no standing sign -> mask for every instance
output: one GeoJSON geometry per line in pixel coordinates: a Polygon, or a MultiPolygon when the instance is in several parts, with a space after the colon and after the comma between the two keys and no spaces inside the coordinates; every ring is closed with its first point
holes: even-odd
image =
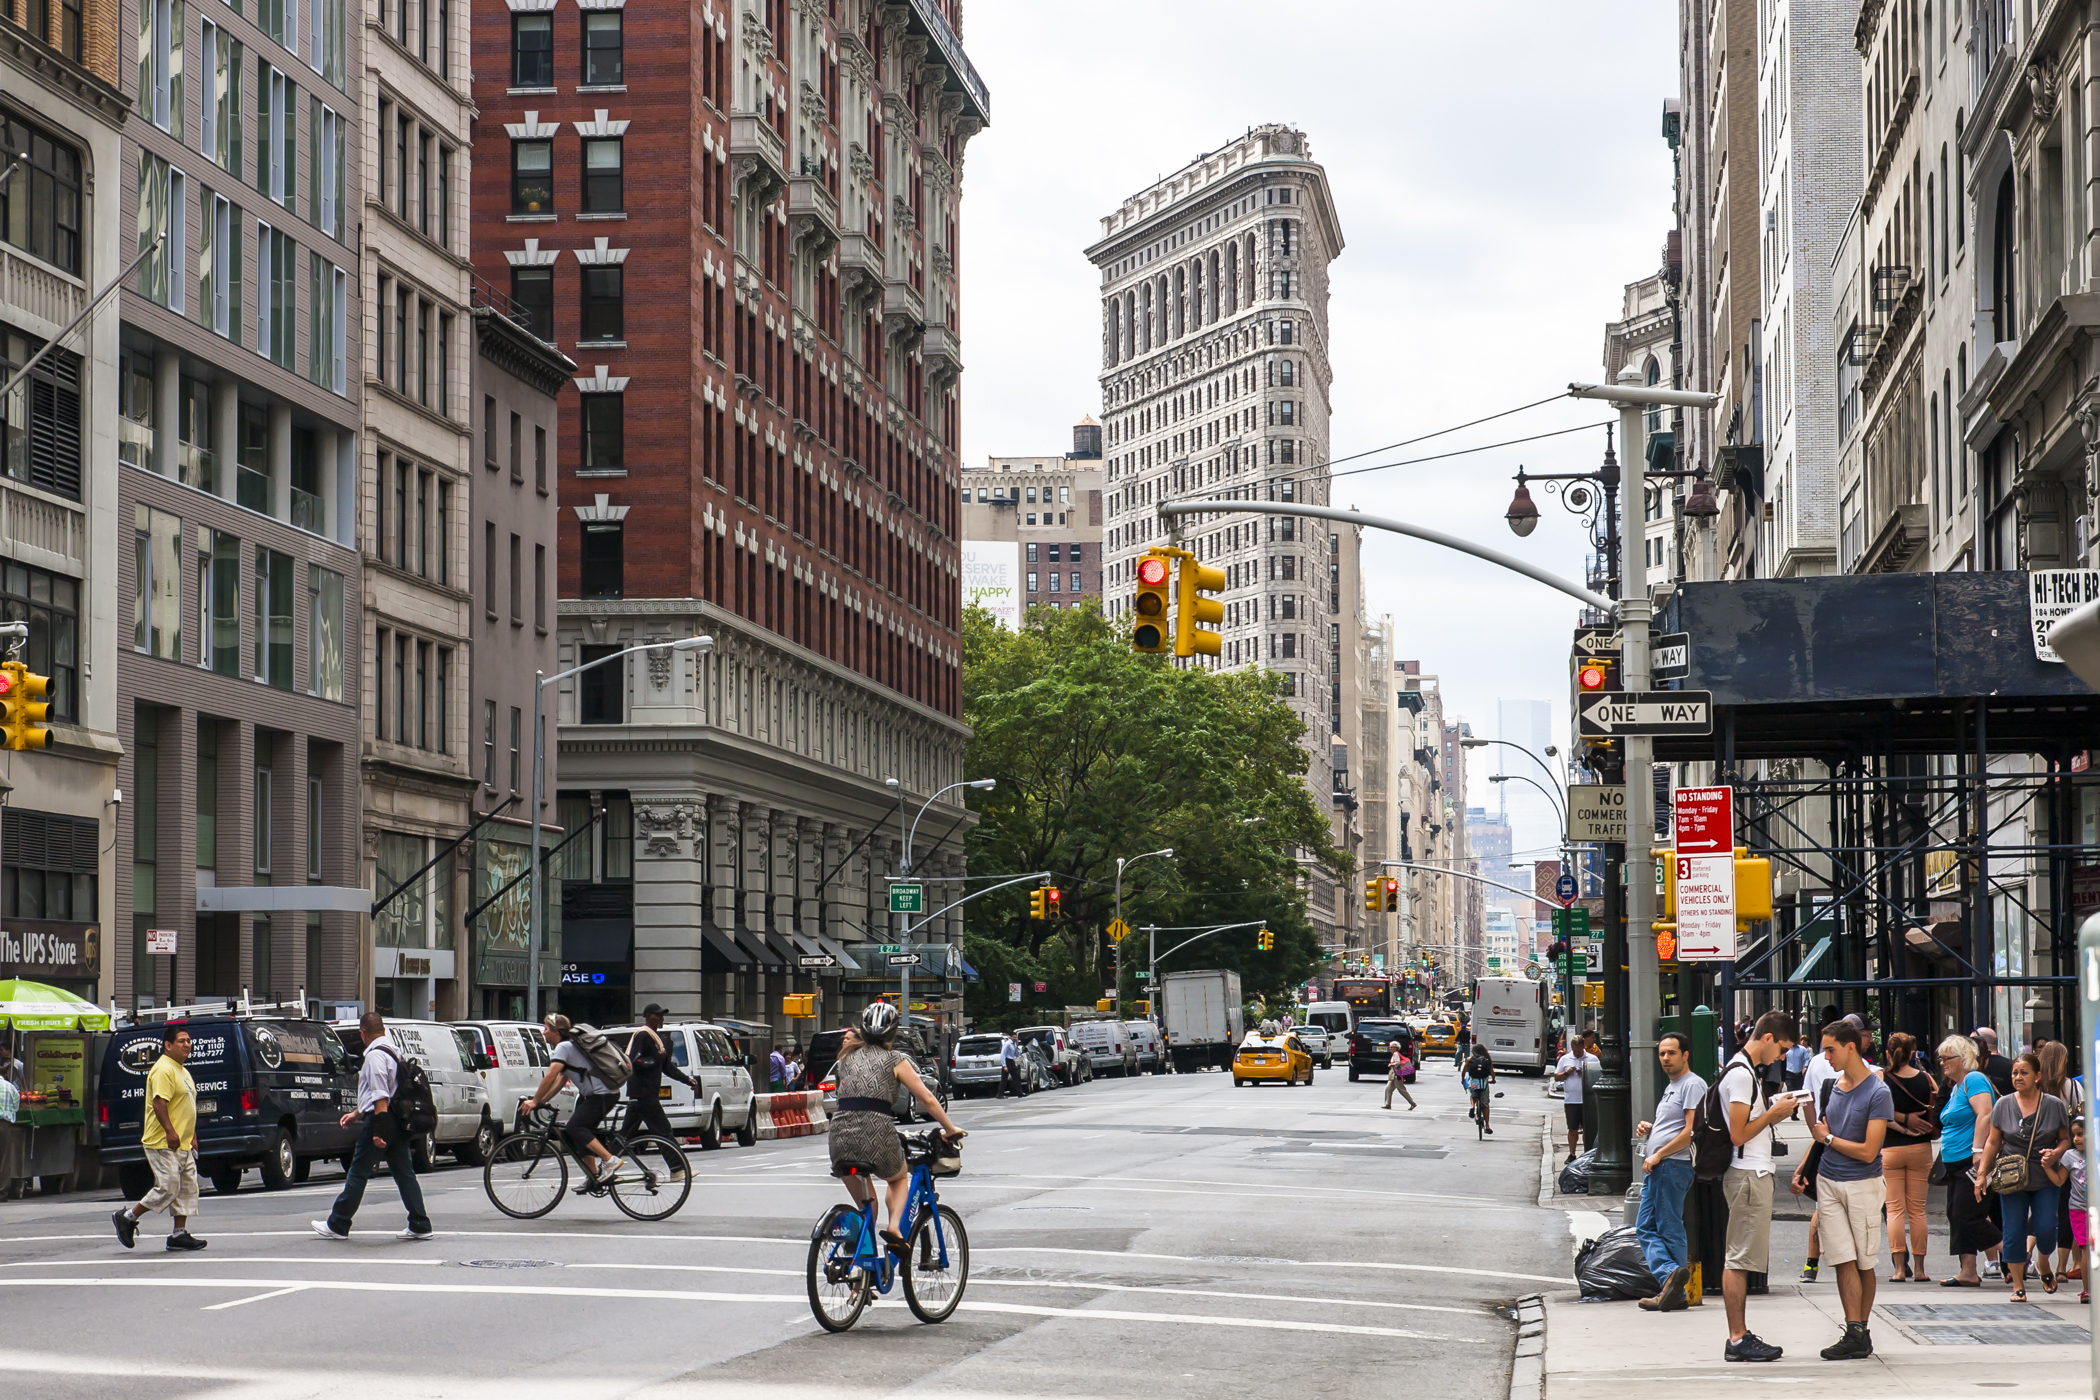
{"type": "Polygon", "coordinates": [[[1680,789],[1673,795],[1678,958],[1683,961],[1732,961],[1735,956],[1735,904],[1732,788],[1726,787],[1680,789]]]}

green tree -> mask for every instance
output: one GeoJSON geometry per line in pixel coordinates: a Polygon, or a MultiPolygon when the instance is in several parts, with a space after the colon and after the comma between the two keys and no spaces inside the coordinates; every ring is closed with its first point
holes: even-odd
{"type": "MultiPolygon", "coordinates": [[[[998,779],[995,791],[969,794],[980,819],[966,845],[972,878],[1050,870],[1064,897],[1061,921],[1030,921],[1025,884],[968,905],[966,952],[983,979],[971,994],[970,1012],[994,1025],[1038,1018],[1045,1002],[1091,1004],[1113,981],[1114,958],[1105,931],[1114,913],[1115,859],[1171,846],[1176,858],[1147,860],[1125,871],[1125,921],[1169,927],[1265,920],[1276,937],[1271,952],[1257,951],[1253,928],[1214,935],[1161,965],[1239,970],[1248,993],[1275,997],[1316,968],[1320,950],[1306,914],[1301,855],[1341,877],[1352,861],[1331,843],[1330,821],[1305,784],[1304,725],[1285,702],[1289,678],[1261,668],[1226,672],[1182,668],[1132,651],[1123,633],[1090,604],[1071,610],[1033,609],[1017,634],[976,608],[964,616],[963,709],[972,731],[965,772],[998,779]],[[1009,981],[1051,983],[1047,998],[1026,989],[1021,1007],[1006,1001],[1009,981]]],[[[1145,965],[1145,934],[1139,930],[1123,950],[1132,974],[1145,965]]],[[[1161,952],[1192,934],[1162,932],[1161,952]]]]}

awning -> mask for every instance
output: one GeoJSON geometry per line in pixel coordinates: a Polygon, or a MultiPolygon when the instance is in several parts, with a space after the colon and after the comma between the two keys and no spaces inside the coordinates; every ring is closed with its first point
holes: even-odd
{"type": "Polygon", "coordinates": [[[806,955],[818,955],[824,951],[819,945],[816,938],[791,929],[789,935],[798,953],[806,955]]]}
{"type": "Polygon", "coordinates": [[[1800,964],[1788,977],[1789,982],[1804,982],[1834,944],[1834,935],[1826,933],[1805,956],[1800,964]]]}
{"type": "Polygon", "coordinates": [[[745,949],[721,930],[713,925],[701,925],[702,973],[728,972],[749,969],[753,964],[753,959],[745,949]]]}
{"type": "Polygon", "coordinates": [[[840,970],[848,972],[858,972],[862,970],[861,965],[842,943],[826,935],[820,933],[815,937],[822,951],[832,956],[838,960],[840,970]]]}
{"type": "Polygon", "coordinates": [[[735,930],[737,942],[750,951],[752,957],[762,969],[771,970],[783,968],[786,964],[782,956],[769,945],[763,933],[758,930],[741,927],[735,930]]]}
{"type": "Polygon", "coordinates": [[[962,977],[967,981],[974,983],[981,980],[977,970],[964,959],[958,955],[955,960],[960,965],[962,977]]]}

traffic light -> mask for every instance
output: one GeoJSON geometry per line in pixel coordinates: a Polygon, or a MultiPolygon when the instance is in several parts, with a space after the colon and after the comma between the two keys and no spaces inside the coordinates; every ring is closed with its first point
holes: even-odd
{"type": "Polygon", "coordinates": [[[1617,657],[1593,658],[1580,659],[1576,667],[1576,683],[1578,691],[1585,693],[1620,690],[1620,663],[1617,657]]]}
{"type": "Polygon", "coordinates": [[[1047,901],[1047,893],[1044,888],[1038,887],[1030,892],[1030,918],[1039,921],[1046,919],[1047,901]]]}
{"type": "Polygon", "coordinates": [[[40,698],[49,693],[48,678],[31,672],[19,661],[0,662],[0,734],[4,734],[5,747],[12,750],[39,749],[47,747],[49,735],[43,724],[50,706],[40,698]]]}
{"type": "Polygon", "coordinates": [[[1375,877],[1365,880],[1364,907],[1367,912],[1378,912],[1382,909],[1381,896],[1381,881],[1375,877]]]}
{"type": "Polygon", "coordinates": [[[1258,930],[1257,939],[1257,948],[1262,951],[1268,951],[1273,948],[1274,936],[1272,932],[1266,928],[1258,930]]]}
{"type": "Polygon", "coordinates": [[[1399,908],[1399,881],[1395,878],[1388,877],[1383,883],[1383,908],[1385,912],[1397,912],[1399,908]]]}
{"type": "Polygon", "coordinates": [[[816,1014],[815,1003],[816,999],[813,994],[796,994],[782,996],[782,1016],[789,1018],[813,1018],[816,1014]]]}
{"type": "Polygon", "coordinates": [[[1658,920],[1653,926],[1655,930],[1655,944],[1658,961],[1667,963],[1675,960],[1678,945],[1675,924],[1658,920]]]}
{"type": "Polygon", "coordinates": [[[1153,551],[1141,558],[1137,567],[1137,589],[1133,604],[1136,620],[1132,636],[1133,649],[1142,653],[1165,653],[1169,648],[1167,630],[1169,602],[1169,563],[1166,555],[1153,551]]]}
{"type": "Polygon", "coordinates": [[[1055,919],[1061,917],[1061,891],[1056,887],[1052,886],[1045,891],[1046,901],[1046,918],[1055,919]]]}
{"type": "Polygon", "coordinates": [[[1185,658],[1198,654],[1217,656],[1223,651],[1220,633],[1199,627],[1198,623],[1222,623],[1225,613],[1222,601],[1201,595],[1222,591],[1227,583],[1225,571],[1204,565],[1191,554],[1184,554],[1178,564],[1174,655],[1185,658]]]}

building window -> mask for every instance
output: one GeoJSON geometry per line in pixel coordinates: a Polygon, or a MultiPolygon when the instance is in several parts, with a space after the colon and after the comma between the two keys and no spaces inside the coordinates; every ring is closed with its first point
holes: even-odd
{"type": "Polygon", "coordinates": [[[482,782],[491,791],[495,790],[497,705],[493,699],[485,699],[483,717],[483,767],[482,782]]]}
{"type": "Polygon", "coordinates": [[[518,707],[511,707],[509,711],[509,787],[513,794],[521,793],[522,765],[522,710],[518,707]]]}
{"type": "Polygon", "coordinates": [[[180,559],[182,523],[178,517],[141,504],[135,507],[135,532],[134,649],[164,659],[179,660],[181,652],[181,606],[180,559]]]}
{"type": "Polygon", "coordinates": [[[509,538],[510,621],[513,626],[523,626],[523,618],[522,539],[514,532],[509,538]]]}
{"type": "Polygon", "coordinates": [[[183,0],[141,0],[139,6],[137,106],[141,117],[182,140],[184,111],[183,58],[186,7],[183,0]]]}
{"type": "Polygon", "coordinates": [[[1026,553],[1026,562],[1033,564],[1039,562],[1038,557],[1039,544],[1031,542],[1025,545],[1026,553]]]}
{"type": "Polygon", "coordinates": [[[555,340],[552,268],[546,267],[514,267],[511,273],[511,295],[518,318],[523,328],[536,337],[551,344],[555,340]]]}
{"type": "Polygon", "coordinates": [[[0,240],[73,275],[81,271],[82,176],[80,151],[35,126],[9,115],[0,121],[0,132],[10,159],[27,156],[21,167],[0,188],[0,240]]]}
{"type": "Polygon", "coordinates": [[[583,12],[584,86],[615,86],[623,83],[623,23],[621,10],[595,10],[583,12]]]}
{"type": "MultiPolygon", "coordinates": [[[[79,686],[78,603],[80,586],[76,580],[8,561],[0,566],[0,620],[27,623],[29,631],[22,659],[31,671],[50,677],[48,699],[50,717],[70,722],[78,721],[79,686]]],[[[4,833],[5,823],[0,821],[0,833],[4,833]]]]}
{"type": "Polygon", "coordinates": [[[552,14],[543,12],[517,14],[512,17],[513,43],[513,65],[512,86],[522,88],[552,88],[554,84],[553,67],[552,14]]]}
{"type": "MultiPolygon", "coordinates": [[[[582,211],[588,213],[614,213],[624,210],[622,174],[622,140],[618,138],[598,138],[583,141],[584,173],[582,211]]],[[[596,14],[586,13],[586,19],[593,18],[596,14]]],[[[617,21],[618,12],[611,12],[617,21]]]]}
{"type": "Polygon", "coordinates": [[[623,394],[581,394],[580,399],[583,434],[582,471],[624,470],[623,420],[623,394]]]}
{"type": "Polygon", "coordinates": [[[1070,571],[1069,578],[1069,590],[1075,593],[1083,591],[1081,571],[1070,571]]]}
{"type": "Polygon", "coordinates": [[[344,698],[344,665],[343,642],[344,612],[344,579],[342,574],[309,564],[309,617],[310,693],[325,700],[340,701],[344,698]]]}
{"type": "Polygon", "coordinates": [[[544,426],[536,425],[533,430],[534,440],[535,482],[537,493],[544,495],[548,493],[547,461],[547,433],[544,426]]]}
{"type": "MultiPolygon", "coordinates": [[[[79,501],[82,494],[80,356],[62,348],[52,348],[11,393],[0,399],[0,444],[4,444],[4,472],[9,478],[79,501]]],[[[0,324],[0,376],[11,380],[25,362],[45,346],[43,342],[0,324]]],[[[119,423],[120,459],[126,459],[123,425],[119,423]]],[[[7,184],[19,183],[20,171],[7,184]]]]}
{"type": "MultiPolygon", "coordinates": [[[[624,662],[609,662],[584,671],[579,676],[579,720],[585,724],[618,724],[623,722],[624,662]]],[[[580,664],[587,665],[596,660],[614,655],[622,648],[616,646],[582,646],[580,664]]]]}
{"type": "Polygon", "coordinates": [[[198,527],[200,619],[199,667],[230,676],[239,675],[239,539],[229,533],[198,527]]]}
{"type": "Polygon", "coordinates": [[[293,562],[291,556],[259,546],[255,552],[254,631],[254,678],[259,682],[288,691],[293,689],[293,562]]]}
{"type": "Polygon", "coordinates": [[[1034,593],[1038,591],[1038,573],[1031,571],[1027,573],[1027,592],[1034,593]]]}
{"type": "Polygon", "coordinates": [[[582,277],[582,321],[580,336],[581,342],[615,342],[624,339],[623,306],[623,268],[619,265],[585,266],[582,277]]]}
{"type": "Polygon", "coordinates": [[[536,630],[544,635],[547,625],[546,598],[546,566],[547,552],[544,544],[534,544],[533,602],[534,606],[534,619],[536,630]]]}
{"type": "Polygon", "coordinates": [[[1083,561],[1083,543],[1075,542],[1069,546],[1069,558],[1071,562],[1077,563],[1083,561]]]}
{"type": "Polygon", "coordinates": [[[581,596],[585,598],[619,598],[624,596],[624,527],[622,522],[602,522],[586,522],[583,526],[581,560],[581,596]]]}
{"type": "Polygon", "coordinates": [[[549,214],[554,210],[552,180],[552,142],[544,140],[517,140],[512,142],[512,172],[511,213],[516,214],[549,214]]]}
{"type": "Polygon", "coordinates": [[[97,921],[97,870],[99,863],[100,825],[95,819],[10,809],[0,830],[0,915],[13,919],[89,923],[97,921]]]}
{"type": "Polygon", "coordinates": [[[185,311],[186,258],[186,176],[159,157],[142,151],[138,171],[137,252],[145,255],[139,266],[139,294],[178,313],[185,311]]]}

